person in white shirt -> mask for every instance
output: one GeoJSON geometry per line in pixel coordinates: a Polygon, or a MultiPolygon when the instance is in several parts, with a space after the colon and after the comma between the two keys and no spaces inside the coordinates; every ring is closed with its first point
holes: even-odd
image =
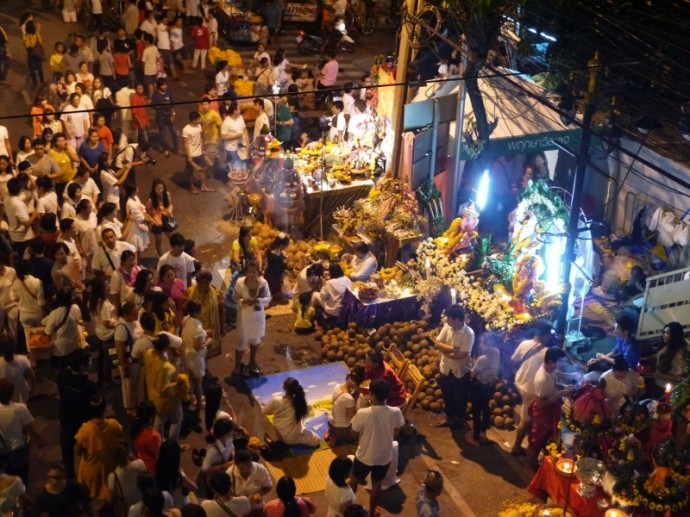
{"type": "Polygon", "coordinates": [[[325,494],[328,506],[326,517],[343,517],[345,510],[350,506],[355,503],[356,497],[353,491],[347,483],[347,479],[352,469],[353,461],[348,457],[336,457],[332,461],[329,467],[328,478],[326,483],[325,494]]]}
{"type": "Polygon", "coordinates": [[[557,425],[560,420],[561,415],[562,397],[571,392],[572,388],[559,389],[556,378],[559,361],[567,356],[559,347],[549,347],[544,356],[544,361],[534,377],[535,400],[532,404],[531,412],[533,421],[528,434],[529,442],[527,453],[527,461],[529,466],[537,470],[537,457],[539,453],[552,437],[558,432],[557,425]]]}
{"type": "Polygon", "coordinates": [[[623,355],[614,357],[614,363],[613,368],[601,375],[600,381],[603,386],[605,393],[612,415],[616,416],[624,403],[626,396],[634,396],[638,390],[638,375],[635,371],[631,370],[623,355]]]}
{"type": "Polygon", "coordinates": [[[325,283],[318,294],[313,297],[314,303],[321,307],[323,314],[323,321],[319,323],[325,324],[326,320],[338,317],[342,308],[342,301],[346,290],[352,285],[352,281],[344,275],[343,271],[340,265],[336,263],[331,263],[329,267],[329,274],[330,278],[325,283]]]}
{"type": "Polygon", "coordinates": [[[157,29],[158,25],[155,18],[155,14],[153,11],[149,11],[145,19],[141,23],[139,27],[141,30],[147,33],[152,37],[154,42],[157,35],[157,29]]]}
{"type": "Polygon", "coordinates": [[[331,106],[332,118],[331,127],[329,133],[329,139],[331,142],[338,143],[344,140],[347,127],[347,125],[344,112],[343,113],[344,106],[342,100],[335,100],[331,106]]]}
{"type": "Polygon", "coordinates": [[[9,198],[4,200],[4,208],[9,228],[9,235],[12,242],[13,249],[22,257],[29,241],[35,236],[30,223],[31,217],[27,206],[19,196],[21,192],[21,186],[18,178],[11,178],[7,183],[9,198]]]}
{"type": "MultiPolygon", "coordinates": [[[[12,163],[13,155],[12,150],[12,146],[9,137],[8,131],[6,127],[0,125],[0,156],[8,156],[10,164],[12,163]]],[[[268,56],[268,54],[265,55],[268,56]]]]}
{"type": "Polygon", "coordinates": [[[95,206],[98,205],[98,199],[101,191],[95,181],[90,177],[90,173],[87,169],[80,167],[77,172],[73,180],[66,184],[66,191],[72,183],[81,187],[81,196],[77,202],[81,199],[89,199],[95,206]]]}
{"type": "Polygon", "coordinates": [[[465,310],[458,304],[450,306],[445,312],[446,323],[435,340],[435,346],[442,353],[439,365],[440,374],[439,383],[443,395],[446,418],[442,421],[435,424],[436,427],[462,427],[465,423],[466,409],[470,386],[470,374],[472,367],[471,353],[475,337],[474,332],[465,322],[465,310]]]}
{"type": "Polygon", "coordinates": [[[357,402],[355,398],[358,394],[359,387],[365,379],[364,367],[357,367],[348,373],[345,383],[336,385],[333,391],[332,398],[332,410],[329,419],[329,430],[325,439],[335,445],[340,440],[347,440],[351,438],[351,422],[356,412],[356,408],[357,402]]]}
{"type": "Polygon", "coordinates": [[[295,378],[288,377],[283,384],[284,395],[280,397],[275,397],[262,408],[262,413],[267,416],[273,414],[273,425],[279,440],[289,445],[305,445],[313,447],[318,446],[321,438],[315,433],[304,426],[304,420],[308,415],[310,408],[307,403],[303,388],[295,378]]]}
{"type": "Polygon", "coordinates": [[[231,477],[227,472],[216,472],[210,478],[208,483],[213,493],[213,498],[202,501],[201,505],[207,517],[226,517],[230,516],[241,517],[245,517],[249,515],[252,509],[251,504],[248,498],[244,496],[234,496],[231,494],[236,493],[237,488],[233,487],[231,477]]]}
{"type": "Polygon", "coordinates": [[[65,189],[65,194],[61,209],[60,218],[62,220],[69,218],[74,219],[77,213],[77,207],[82,198],[82,190],[80,184],[72,183],[69,187],[65,189]]]}
{"type": "Polygon", "coordinates": [[[55,303],[55,308],[43,319],[42,324],[45,328],[45,333],[51,337],[52,347],[52,357],[51,362],[53,366],[62,367],[66,367],[69,359],[69,355],[79,347],[79,339],[74,338],[81,332],[80,326],[82,321],[82,316],[81,311],[78,305],[72,303],[72,289],[57,290],[55,303]]]}
{"type": "Polygon", "coordinates": [[[18,300],[19,320],[25,329],[32,327],[40,326],[41,321],[45,315],[46,303],[43,285],[41,280],[31,275],[31,263],[27,260],[20,260],[16,266],[16,278],[12,285],[12,289],[18,300]]]}
{"type": "Polygon", "coordinates": [[[69,100],[69,104],[63,109],[63,113],[61,118],[65,125],[68,138],[68,142],[72,149],[78,150],[81,146],[85,139],[86,134],[90,126],[90,120],[89,113],[83,112],[79,106],[81,101],[81,95],[75,92],[70,95],[69,100]]]}
{"type": "Polygon", "coordinates": [[[355,454],[355,459],[349,484],[355,494],[360,483],[364,484],[371,473],[371,486],[369,510],[371,515],[378,515],[377,508],[382,488],[382,481],[386,476],[390,464],[393,460],[394,442],[405,421],[400,409],[388,406],[386,402],[390,388],[387,380],[377,379],[370,383],[370,406],[359,410],[352,420],[352,431],[359,434],[359,444],[355,454]]]}
{"type": "Polygon", "coordinates": [[[346,261],[349,258],[351,262],[352,271],[349,276],[351,280],[356,281],[368,282],[370,278],[376,271],[378,267],[377,261],[368,243],[360,242],[355,248],[354,257],[350,256],[346,257],[346,261]]]}
{"type": "Polygon", "coordinates": [[[233,441],[233,432],[235,429],[235,423],[228,417],[217,418],[213,425],[211,434],[215,441],[207,447],[206,454],[203,459],[201,470],[209,478],[214,474],[220,472],[225,472],[232,464],[234,448],[233,441]]]}
{"type": "Polygon", "coordinates": [[[253,141],[256,141],[261,134],[261,129],[265,126],[270,130],[271,125],[267,115],[265,112],[265,106],[263,101],[260,97],[254,100],[254,109],[256,116],[254,124],[253,135],[253,141]]]}
{"type": "Polygon", "coordinates": [[[175,272],[176,277],[183,281],[186,287],[191,286],[195,271],[194,263],[194,259],[184,251],[184,247],[186,240],[182,234],[175,232],[170,237],[170,243],[171,249],[160,257],[158,263],[157,270],[159,275],[161,267],[166,264],[172,266],[175,272]]]}
{"type": "Polygon", "coordinates": [[[134,253],[136,252],[135,247],[128,242],[117,240],[115,232],[110,228],[101,229],[102,244],[96,249],[91,262],[91,268],[95,274],[102,274],[110,278],[120,267],[122,252],[128,250],[134,253]]]}
{"type": "Polygon", "coordinates": [[[189,123],[182,129],[182,136],[186,159],[185,174],[188,174],[190,193],[195,194],[202,192],[215,192],[215,189],[209,188],[206,183],[208,169],[211,165],[203,152],[202,129],[201,124],[201,115],[196,111],[192,111],[189,115],[189,123]],[[200,188],[196,189],[194,173],[198,173],[199,177],[200,188]]]}
{"type": "Polygon", "coordinates": [[[235,455],[235,462],[227,471],[232,483],[233,493],[237,496],[243,496],[249,499],[251,510],[260,510],[263,506],[263,496],[270,492],[273,486],[273,480],[268,470],[261,464],[253,461],[251,453],[245,449],[237,452],[235,455]]]}
{"type": "Polygon", "coordinates": [[[15,352],[15,346],[13,340],[9,335],[0,337],[0,379],[7,379],[13,381],[15,388],[12,401],[24,404],[28,402],[29,396],[33,392],[36,385],[36,378],[27,355],[17,355],[15,352]]]}
{"type": "Polygon", "coordinates": [[[140,475],[147,473],[146,464],[140,459],[135,459],[130,461],[130,448],[127,442],[121,441],[116,444],[114,454],[114,458],[117,466],[114,471],[108,474],[107,485],[112,494],[116,495],[118,499],[124,500],[125,508],[128,508],[141,500],[141,494],[138,489],[137,482],[140,475]]]}
{"type": "Polygon", "coordinates": [[[52,180],[44,175],[36,179],[35,213],[35,220],[40,220],[40,217],[47,213],[52,213],[57,215],[59,207],[57,195],[53,189],[52,180]]]}
{"type": "Polygon", "coordinates": [[[172,52],[169,22],[167,16],[163,16],[160,22],[156,27],[157,41],[157,47],[162,58],[165,68],[169,71],[170,75],[173,79],[177,79],[177,74],[172,52]]]}
{"type": "Polygon", "coordinates": [[[515,441],[511,450],[511,454],[518,456],[524,455],[522,444],[529,428],[530,420],[528,409],[532,401],[536,398],[534,388],[534,379],[537,372],[543,363],[546,350],[552,336],[552,327],[549,322],[540,320],[534,323],[532,327],[533,337],[521,342],[516,349],[511,358],[512,363],[519,366],[515,375],[515,385],[521,397],[522,403],[519,414],[519,421],[515,441]]]}
{"type": "Polygon", "coordinates": [[[365,135],[367,128],[367,123],[369,119],[369,115],[366,114],[366,102],[362,100],[358,99],[354,102],[353,112],[348,123],[347,136],[348,141],[352,141],[356,139],[360,139],[365,135]]]}
{"type": "Polygon", "coordinates": [[[247,147],[249,144],[249,137],[245,122],[239,111],[237,102],[233,101],[228,108],[228,116],[223,119],[220,130],[220,137],[226,151],[231,168],[243,166],[243,161],[240,157],[238,152],[240,147],[247,147]]]}
{"type": "Polygon", "coordinates": [[[351,118],[354,113],[354,105],[355,99],[352,93],[355,85],[351,82],[347,82],[344,86],[342,99],[343,105],[343,112],[349,121],[350,117],[351,118]]]}

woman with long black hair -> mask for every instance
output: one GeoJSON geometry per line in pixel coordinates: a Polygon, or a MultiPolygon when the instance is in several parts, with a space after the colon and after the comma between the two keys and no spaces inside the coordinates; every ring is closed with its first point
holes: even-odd
{"type": "Polygon", "coordinates": [[[161,246],[162,242],[162,234],[165,233],[169,240],[173,230],[170,224],[173,217],[173,206],[171,198],[167,188],[163,180],[157,178],[153,181],[146,207],[147,212],[152,219],[151,232],[154,236],[155,247],[159,258],[162,254],[161,246]]]}
{"type": "Polygon", "coordinates": [[[132,289],[126,297],[125,301],[132,301],[140,310],[144,304],[145,295],[154,285],[154,272],[149,269],[141,269],[137,274],[132,289]]]}
{"type": "Polygon", "coordinates": [[[172,496],[176,508],[182,508],[189,502],[186,494],[197,491],[197,485],[188,478],[180,467],[181,455],[181,446],[176,440],[168,439],[161,444],[160,451],[155,474],[157,488],[163,491],[169,492],[172,496]]]}
{"type": "Polygon", "coordinates": [[[662,347],[657,356],[657,377],[670,380],[676,380],[687,372],[687,365],[685,355],[687,344],[685,340],[683,326],[678,322],[670,322],[664,327],[662,337],[662,347]]]}
{"type": "Polygon", "coordinates": [[[304,421],[310,410],[302,387],[296,378],[288,377],[283,384],[284,396],[271,399],[262,409],[264,416],[273,415],[273,424],[279,440],[289,445],[305,445],[314,447],[319,445],[320,437],[312,431],[304,427],[304,421]]]}
{"type": "Polygon", "coordinates": [[[276,487],[276,491],[278,498],[267,502],[264,508],[264,517],[308,517],[316,512],[316,507],[310,498],[301,496],[296,498],[296,486],[292,477],[284,476],[278,480],[276,487]]]}

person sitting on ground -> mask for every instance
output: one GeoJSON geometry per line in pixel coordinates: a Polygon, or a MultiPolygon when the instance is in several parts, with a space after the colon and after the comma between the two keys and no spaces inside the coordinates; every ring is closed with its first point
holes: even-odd
{"type": "Polygon", "coordinates": [[[377,261],[374,255],[371,251],[370,245],[361,241],[355,248],[355,256],[349,255],[345,258],[350,260],[352,271],[349,276],[351,280],[355,281],[368,282],[370,278],[376,271],[378,267],[377,261]]]}
{"type": "Polygon", "coordinates": [[[314,296],[317,307],[317,317],[320,326],[332,326],[337,319],[342,308],[342,304],[345,291],[352,285],[352,281],[345,275],[340,265],[336,263],[332,263],[329,267],[329,280],[326,281],[317,296],[314,296]]]}
{"type": "Polygon", "coordinates": [[[359,387],[364,382],[365,376],[364,368],[360,366],[352,369],[348,374],[346,378],[345,383],[336,385],[332,395],[332,410],[328,422],[329,430],[324,439],[335,445],[342,441],[346,441],[352,439],[351,430],[351,422],[356,412],[357,400],[359,396],[359,387]]]}
{"type": "Polygon", "coordinates": [[[233,432],[236,426],[230,418],[218,418],[213,425],[212,433],[213,442],[207,449],[201,467],[201,471],[206,473],[208,479],[210,480],[215,473],[221,472],[225,472],[232,464],[234,448],[233,443],[233,432]]]}
{"type": "Polygon", "coordinates": [[[292,477],[284,476],[278,480],[276,487],[277,498],[267,502],[264,508],[264,517],[306,517],[316,513],[316,506],[310,498],[302,496],[296,497],[296,486],[292,477]]]}
{"type": "Polygon", "coordinates": [[[251,506],[247,497],[241,496],[233,496],[233,490],[231,477],[225,472],[216,472],[211,477],[209,483],[210,487],[213,492],[213,498],[202,502],[201,505],[207,517],[225,517],[234,515],[236,517],[245,517],[251,514],[251,506]]]}
{"type": "Polygon", "coordinates": [[[294,324],[295,329],[298,334],[307,334],[313,331],[315,327],[315,323],[316,309],[312,306],[313,291],[308,291],[300,294],[298,298],[298,305],[295,323],[294,324]]]}
{"type": "Polygon", "coordinates": [[[617,317],[614,332],[616,336],[614,348],[608,354],[597,353],[595,357],[589,360],[587,364],[589,371],[605,371],[609,369],[614,362],[614,356],[622,354],[631,369],[637,369],[640,356],[640,347],[634,336],[635,322],[629,315],[624,314],[617,317]]]}
{"type": "Polygon", "coordinates": [[[382,353],[375,350],[371,350],[367,357],[365,372],[365,379],[373,381],[380,379],[384,380],[388,383],[389,391],[387,398],[387,404],[392,407],[401,407],[405,404],[407,397],[407,390],[405,385],[392,368],[384,359],[382,353]]]}
{"type": "Polygon", "coordinates": [[[630,277],[626,283],[620,288],[616,290],[615,295],[616,300],[619,304],[623,304],[644,293],[646,286],[646,276],[643,269],[638,265],[636,265],[631,268],[630,277]]]}
{"type": "Polygon", "coordinates": [[[293,310],[297,309],[299,302],[299,296],[306,292],[312,293],[320,291],[323,276],[325,271],[322,263],[318,262],[317,263],[311,264],[303,268],[298,275],[293,288],[293,310]]]}
{"type": "Polygon", "coordinates": [[[249,499],[252,511],[263,509],[263,496],[269,493],[273,486],[273,481],[269,472],[263,465],[254,461],[251,452],[245,449],[236,452],[234,465],[227,470],[227,473],[231,478],[233,486],[233,493],[237,496],[244,496],[249,499]]]}
{"type": "Polygon", "coordinates": [[[273,415],[273,425],[278,436],[278,440],[288,445],[306,445],[312,447],[318,446],[320,442],[320,437],[312,431],[304,427],[304,420],[308,415],[310,410],[302,387],[297,379],[290,377],[285,380],[283,385],[284,395],[280,397],[275,397],[262,408],[262,413],[267,416],[273,415]]]}
{"type": "Polygon", "coordinates": [[[626,360],[620,354],[614,358],[614,363],[611,369],[604,373],[600,378],[600,383],[604,389],[606,400],[607,400],[613,416],[616,416],[624,403],[626,396],[632,396],[638,391],[638,376],[635,371],[630,370],[626,360]]]}
{"type": "Polygon", "coordinates": [[[436,470],[427,470],[424,482],[417,493],[415,502],[418,517],[440,517],[441,515],[438,501],[437,500],[443,490],[444,479],[440,472],[436,470]]]}

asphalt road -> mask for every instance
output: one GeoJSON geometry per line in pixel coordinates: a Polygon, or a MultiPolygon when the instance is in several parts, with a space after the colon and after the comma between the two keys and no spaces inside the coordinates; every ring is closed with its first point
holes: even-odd
{"type": "MultiPolygon", "coordinates": [[[[387,495],[388,508],[383,514],[414,515],[414,498],[427,468],[439,468],[446,477],[446,490],[440,499],[444,516],[495,516],[505,500],[526,500],[526,479],[520,466],[504,449],[509,436],[494,433],[490,435],[498,444],[491,447],[474,448],[466,443],[463,435],[430,427],[436,417],[416,409],[411,418],[427,440],[417,445],[404,445],[401,450],[401,485],[387,495]]],[[[197,256],[207,268],[217,269],[227,267],[228,250],[236,228],[221,219],[229,211],[224,196],[229,189],[219,178],[209,182],[217,192],[193,196],[185,188],[182,157],[157,157],[159,163],[139,170],[140,192],[145,196],[154,177],[165,179],[172,195],[180,232],[197,242],[197,256]]],[[[30,131],[27,115],[34,95],[26,75],[25,52],[19,41],[18,17],[25,8],[22,2],[5,1],[1,6],[0,23],[9,35],[13,59],[8,86],[0,88],[0,124],[8,127],[13,145],[17,144],[20,136],[30,131]]],[[[317,364],[321,361],[318,343],[309,338],[295,335],[291,330],[293,316],[276,314],[268,322],[267,333],[258,359],[267,374],[317,364]]],[[[56,393],[53,374],[47,365],[40,365],[38,393],[28,406],[36,417],[36,425],[43,442],[42,448],[32,451],[30,492],[35,492],[43,480],[46,464],[59,459],[56,393]]],[[[357,79],[370,67],[374,55],[388,52],[395,41],[392,31],[382,30],[360,42],[355,53],[339,59],[345,71],[341,78],[357,79]]],[[[241,388],[226,385],[226,390],[240,417],[241,423],[258,436],[262,436],[265,424],[255,403],[241,388]]],[[[170,84],[177,101],[196,101],[200,96],[207,79],[197,72],[170,84]]],[[[66,31],[56,10],[48,12],[38,11],[37,17],[42,23],[46,50],[51,49],[55,41],[64,37],[66,31]]],[[[210,370],[220,377],[228,376],[233,366],[227,358],[232,354],[235,335],[233,331],[225,337],[222,355],[208,361],[210,370]]],[[[280,40],[290,60],[299,63],[306,61],[290,47],[296,33],[296,29],[288,29],[280,40]]],[[[203,446],[203,435],[193,433],[184,439],[194,447],[203,446]]],[[[188,454],[184,456],[183,466],[192,479],[197,473],[188,454]]],[[[180,122],[185,120],[193,104],[178,108],[180,122]]],[[[144,255],[144,262],[152,263],[155,252],[152,245],[144,255]]],[[[325,508],[323,494],[311,494],[318,507],[325,508]]],[[[120,391],[116,389],[109,394],[116,406],[120,391]]],[[[237,48],[244,55],[252,54],[252,48],[237,48]]],[[[366,503],[365,491],[359,490],[360,501],[366,503]]]]}

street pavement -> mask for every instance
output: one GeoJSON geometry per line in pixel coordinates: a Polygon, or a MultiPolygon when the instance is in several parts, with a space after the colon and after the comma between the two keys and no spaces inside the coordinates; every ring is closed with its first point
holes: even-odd
{"type": "MultiPolygon", "coordinates": [[[[415,516],[414,498],[428,468],[436,468],[446,476],[446,489],[440,499],[443,516],[495,516],[505,500],[527,500],[524,488],[528,480],[520,464],[505,451],[511,439],[510,433],[489,432],[496,445],[488,447],[473,447],[465,441],[464,434],[430,426],[439,416],[415,409],[410,419],[427,439],[418,444],[403,444],[401,448],[400,485],[386,494],[384,515],[415,516]]],[[[182,158],[174,155],[166,159],[160,154],[157,165],[139,169],[140,197],[146,198],[153,177],[165,179],[172,196],[180,232],[197,242],[197,257],[204,266],[217,271],[227,267],[231,240],[236,236],[237,228],[222,218],[229,212],[224,196],[229,190],[222,179],[210,180],[215,193],[192,195],[186,190],[182,158]]],[[[26,75],[25,52],[19,41],[18,16],[26,8],[24,2],[6,1],[2,4],[0,23],[8,33],[13,60],[7,87],[0,87],[0,116],[7,117],[0,124],[8,127],[13,145],[17,144],[19,137],[30,132],[27,115],[34,95],[26,75]]],[[[266,337],[260,349],[259,362],[267,374],[319,364],[321,360],[319,344],[308,336],[299,336],[292,332],[293,316],[284,306],[270,310],[274,315],[268,320],[266,337]]],[[[36,427],[42,438],[41,448],[33,448],[30,476],[30,493],[36,493],[44,479],[46,465],[59,459],[58,422],[54,374],[46,363],[38,366],[38,391],[28,406],[36,418],[36,427]]],[[[395,37],[391,30],[379,30],[373,37],[361,39],[355,54],[338,56],[343,70],[338,82],[357,81],[370,66],[374,55],[389,52],[395,37]]],[[[255,402],[244,387],[224,384],[225,391],[239,416],[241,424],[251,430],[252,434],[262,437],[267,424],[255,402]]],[[[207,78],[197,72],[170,82],[176,100],[193,101],[200,97],[207,78]]],[[[50,52],[55,41],[64,37],[66,31],[56,11],[39,12],[35,15],[42,22],[46,52],[50,52]]],[[[213,374],[225,379],[233,367],[231,360],[236,333],[232,331],[225,336],[222,354],[209,360],[208,367],[213,374]]],[[[293,47],[297,29],[287,29],[277,40],[286,50],[289,61],[315,64],[316,58],[299,56],[293,47]]],[[[204,447],[204,434],[192,433],[182,440],[194,447],[204,447]]],[[[189,454],[185,453],[182,467],[192,479],[197,475],[189,454]]],[[[310,494],[319,509],[316,515],[325,515],[325,499],[322,493],[310,494]]],[[[195,104],[188,104],[178,109],[178,121],[184,121],[195,104]]],[[[155,252],[151,246],[143,255],[143,263],[155,265],[155,252]]],[[[115,408],[119,406],[119,388],[109,390],[108,395],[115,408]]],[[[253,53],[253,47],[234,47],[245,59],[253,53]]],[[[357,499],[366,505],[366,493],[361,487],[357,499]]],[[[117,410],[117,417],[128,427],[128,419],[117,410]]]]}

